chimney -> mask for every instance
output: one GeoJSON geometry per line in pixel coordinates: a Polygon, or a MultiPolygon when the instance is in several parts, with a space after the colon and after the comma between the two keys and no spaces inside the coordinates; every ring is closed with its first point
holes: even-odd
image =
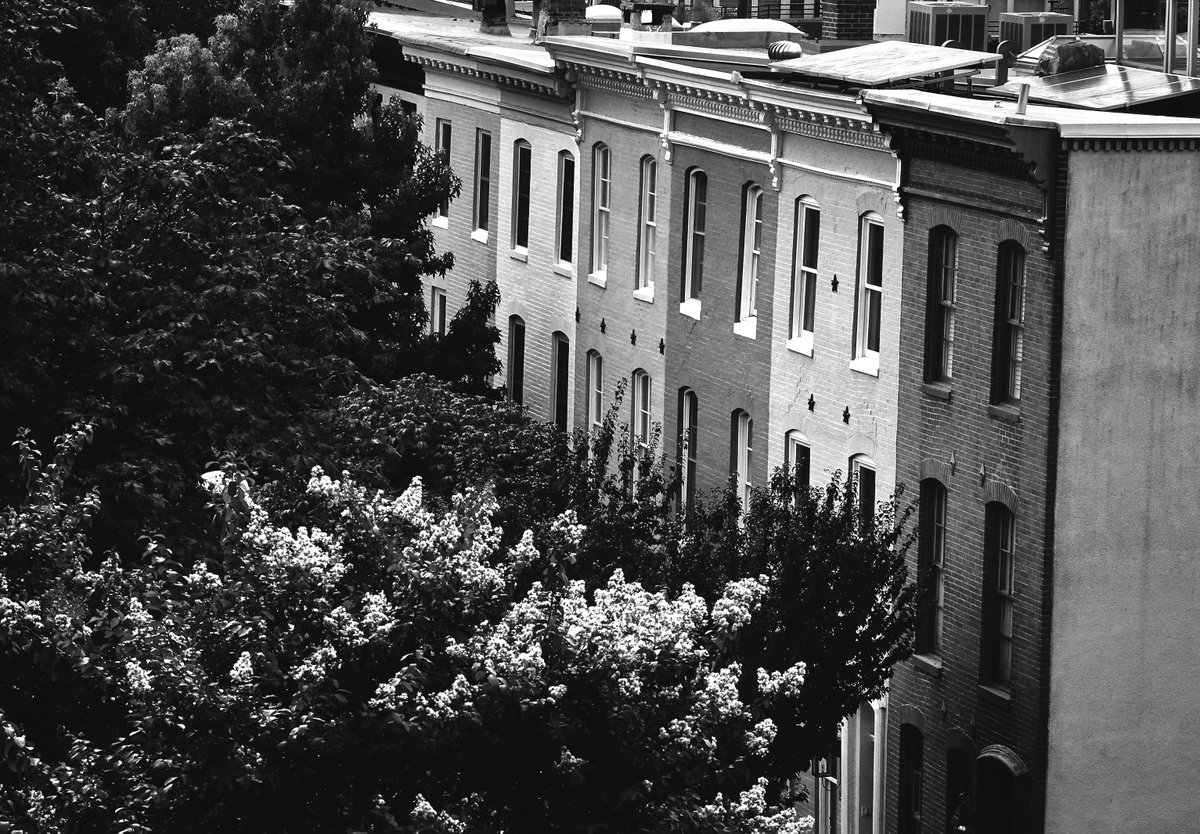
{"type": "Polygon", "coordinates": [[[870,42],[874,38],[873,23],[876,0],[821,0],[821,40],[870,42]]]}
{"type": "Polygon", "coordinates": [[[543,0],[540,4],[540,13],[536,22],[536,38],[540,40],[541,36],[564,35],[586,35],[590,33],[590,27],[586,20],[586,0],[543,0]]]}

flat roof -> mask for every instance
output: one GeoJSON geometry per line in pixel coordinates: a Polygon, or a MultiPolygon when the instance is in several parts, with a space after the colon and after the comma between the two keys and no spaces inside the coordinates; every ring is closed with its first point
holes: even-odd
{"type": "Polygon", "coordinates": [[[837,81],[861,87],[877,87],[962,69],[991,67],[1000,62],[1003,56],[997,54],[911,43],[903,41],[885,41],[807,56],[776,61],[770,65],[773,71],[831,81],[837,81]]]}
{"type": "Polygon", "coordinates": [[[1023,76],[1009,80],[1006,84],[992,88],[990,93],[1016,99],[1022,84],[1028,84],[1030,101],[1104,111],[1117,110],[1200,92],[1200,79],[1165,74],[1157,71],[1113,64],[1106,64],[1043,77],[1023,76]]]}
{"type": "Polygon", "coordinates": [[[460,55],[480,58],[538,72],[554,72],[555,62],[545,49],[530,40],[528,22],[509,19],[510,37],[481,33],[478,13],[473,13],[467,3],[446,3],[442,0],[432,0],[440,5],[454,8],[461,7],[461,17],[450,17],[443,14],[423,13],[406,10],[375,10],[369,13],[368,27],[408,45],[429,48],[460,55]]]}
{"type": "Polygon", "coordinates": [[[880,105],[916,112],[939,114],[983,123],[1055,130],[1064,138],[1109,138],[1179,139],[1200,138],[1200,119],[1063,108],[1029,104],[1025,114],[1016,114],[1016,102],[954,96],[916,90],[870,90],[863,93],[863,99],[867,106],[880,105]]]}

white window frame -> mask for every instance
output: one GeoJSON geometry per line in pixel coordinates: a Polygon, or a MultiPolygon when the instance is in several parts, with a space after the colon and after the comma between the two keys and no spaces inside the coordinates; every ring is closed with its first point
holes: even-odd
{"type": "Polygon", "coordinates": [[[506,370],[506,386],[508,399],[519,404],[524,404],[524,383],[526,340],[526,326],[523,318],[514,314],[509,317],[508,339],[507,352],[508,360],[506,370]]]}
{"type": "Polygon", "coordinates": [[[812,197],[805,195],[796,200],[793,252],[793,265],[791,279],[791,296],[789,308],[789,336],[787,344],[788,349],[810,356],[814,353],[815,303],[818,274],[821,212],[820,205],[812,197]]]}
{"type": "Polygon", "coordinates": [[[652,156],[644,156],[641,162],[641,184],[639,205],[638,246],[638,255],[635,297],[641,300],[652,302],[654,295],[654,272],[656,261],[657,233],[657,162],[652,156]]]}
{"type": "Polygon", "coordinates": [[[856,485],[856,498],[860,529],[866,518],[866,513],[869,508],[871,521],[875,518],[877,501],[878,469],[874,460],[866,455],[860,454],[852,457],[849,462],[849,477],[856,485]],[[870,472],[871,498],[868,506],[864,500],[862,488],[864,470],[870,472]]]}
{"type": "Polygon", "coordinates": [[[489,240],[490,214],[492,188],[491,132],[477,128],[476,135],[474,185],[473,204],[472,208],[473,218],[472,238],[486,244],[489,240]]]}
{"type": "MultiPolygon", "coordinates": [[[[452,138],[453,134],[451,121],[447,119],[437,118],[435,122],[435,146],[438,152],[443,158],[444,163],[450,165],[452,138]]],[[[432,224],[440,228],[448,228],[450,196],[444,195],[435,212],[432,224]]]]}
{"type": "Polygon", "coordinates": [[[512,221],[511,244],[513,251],[523,255],[527,254],[530,234],[530,215],[532,211],[531,187],[532,173],[532,146],[526,139],[517,139],[513,145],[512,202],[512,221]],[[522,167],[521,162],[523,154],[527,159],[529,164],[525,167],[526,177],[522,179],[522,167]],[[521,216],[521,205],[523,199],[526,207],[524,219],[521,216]]]}
{"type": "Polygon", "coordinates": [[[748,338],[756,338],[759,265],[761,266],[763,191],[757,184],[748,184],[743,190],[741,245],[741,255],[737,287],[737,306],[734,333],[748,338]]]}
{"type": "Polygon", "coordinates": [[[753,488],[753,480],[751,474],[751,469],[753,465],[753,420],[748,412],[739,409],[733,413],[736,421],[734,433],[736,443],[734,454],[738,487],[738,494],[743,514],[750,510],[750,501],[753,488]]]}
{"type": "Polygon", "coordinates": [[[701,169],[695,168],[687,171],[686,188],[687,193],[684,236],[680,313],[698,320],[701,316],[701,296],[703,281],[704,254],[707,218],[707,174],[701,169]]]}
{"type": "Polygon", "coordinates": [[[998,250],[997,274],[996,329],[993,341],[993,389],[991,399],[992,404],[1016,406],[1020,405],[1023,370],[1023,340],[1026,299],[1026,249],[1014,240],[1005,240],[998,250]]]}
{"type": "Polygon", "coordinates": [[[611,219],[611,152],[608,146],[603,143],[597,143],[593,146],[592,159],[592,207],[591,230],[592,243],[590,280],[603,284],[606,280],[609,254],[609,242],[611,219]]]}
{"type": "Polygon", "coordinates": [[[558,179],[555,253],[558,264],[569,269],[573,268],[575,247],[574,238],[574,211],[576,164],[574,155],[569,150],[561,150],[558,155],[558,179]]]}
{"type": "Polygon", "coordinates": [[[651,376],[643,369],[639,368],[634,371],[631,378],[632,398],[631,428],[632,440],[643,450],[647,450],[650,444],[651,430],[651,376]]]}
{"type": "Polygon", "coordinates": [[[592,431],[597,431],[602,427],[604,418],[603,397],[604,390],[603,371],[603,357],[597,350],[590,350],[587,355],[587,394],[588,411],[586,423],[592,431]]]}
{"type": "Polygon", "coordinates": [[[679,501],[681,509],[686,510],[694,500],[698,462],[697,456],[698,436],[698,398],[694,390],[684,388],[680,392],[680,433],[681,453],[680,490],[679,501]]]}
{"type": "Polygon", "coordinates": [[[927,285],[927,310],[925,372],[925,381],[932,383],[950,384],[953,376],[954,344],[954,321],[958,252],[958,235],[950,226],[940,225],[931,230],[929,238],[929,273],[927,285]]]}
{"type": "Polygon", "coordinates": [[[876,213],[870,212],[860,218],[856,311],[855,351],[851,369],[872,375],[878,375],[880,350],[882,337],[884,229],[882,217],[876,213]],[[872,245],[877,233],[878,247],[872,245]]]}
{"type": "Polygon", "coordinates": [[[429,329],[430,335],[445,336],[447,325],[447,297],[445,289],[434,285],[431,289],[431,300],[429,314],[429,329]]]}
{"type": "Polygon", "coordinates": [[[811,486],[811,467],[812,463],[811,452],[811,446],[806,436],[798,430],[792,430],[785,433],[784,456],[785,466],[789,473],[795,475],[795,468],[800,455],[800,449],[804,450],[808,465],[807,473],[809,482],[803,484],[797,483],[798,488],[805,488],[811,486]]]}

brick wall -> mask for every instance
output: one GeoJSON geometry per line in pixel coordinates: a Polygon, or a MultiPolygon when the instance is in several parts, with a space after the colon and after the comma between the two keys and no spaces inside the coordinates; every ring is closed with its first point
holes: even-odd
{"type": "Polygon", "coordinates": [[[875,0],[825,0],[821,6],[821,18],[822,24],[821,39],[826,40],[872,40],[874,31],[875,0]]]}
{"type": "MultiPolygon", "coordinates": [[[[1022,203],[1026,215],[1041,211],[1041,192],[1031,184],[941,162],[912,159],[910,183],[924,188],[971,194],[979,207],[960,206],[943,200],[909,197],[906,210],[905,273],[900,336],[901,366],[898,424],[898,477],[917,488],[923,470],[946,472],[947,514],[945,565],[945,616],[939,667],[912,661],[899,665],[890,689],[888,831],[897,825],[900,722],[922,720],[925,744],[923,816],[931,830],[942,831],[946,821],[946,761],[948,748],[959,745],[973,756],[990,744],[1002,744],[1014,751],[1032,771],[1021,832],[1040,832],[1044,798],[1045,700],[1045,623],[1043,592],[1047,562],[1046,502],[1055,265],[1042,250],[1037,226],[1006,211],[987,211],[986,201],[1009,207],[1022,203]],[[1012,680],[1007,699],[979,686],[985,502],[1005,488],[1015,492],[1016,542],[1012,680]],[[1019,422],[1009,422],[989,414],[997,255],[999,242],[1012,234],[1024,236],[1027,251],[1023,375],[1019,422]],[[928,230],[940,224],[950,224],[959,235],[952,393],[948,401],[922,391],[928,230]]],[[[910,568],[915,577],[917,552],[910,552],[910,568]]]]}
{"type": "Polygon", "coordinates": [[[777,200],[767,166],[713,152],[676,146],[672,165],[663,172],[672,178],[670,213],[677,220],[663,249],[669,253],[667,333],[667,436],[674,438],[678,433],[676,406],[679,389],[686,387],[695,391],[699,400],[697,486],[703,490],[723,487],[729,478],[731,412],[743,408],[753,418],[755,451],[751,482],[764,485],[767,478],[767,449],[774,435],[770,422],[770,338],[773,328],[776,269],[777,200]],[[692,166],[702,168],[708,176],[706,237],[701,319],[697,321],[678,312],[681,284],[685,177],[692,166]],[[736,306],[736,290],[740,253],[742,195],[745,184],[754,182],[763,188],[762,254],[759,269],[757,339],[751,339],[733,334],[736,306]]]}

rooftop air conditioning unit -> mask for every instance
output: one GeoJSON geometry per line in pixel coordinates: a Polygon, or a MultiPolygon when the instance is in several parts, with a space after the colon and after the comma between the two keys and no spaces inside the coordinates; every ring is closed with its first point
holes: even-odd
{"type": "Polygon", "coordinates": [[[940,2],[928,0],[912,0],[908,4],[908,38],[909,42],[932,45],[941,45],[947,41],[954,41],[967,49],[986,52],[989,6],[965,2],[940,2]]]}
{"type": "Polygon", "coordinates": [[[1015,52],[1022,52],[1054,36],[1073,34],[1073,19],[1071,15],[1047,12],[1012,12],[1000,14],[1000,39],[1012,43],[1015,52]]]}

